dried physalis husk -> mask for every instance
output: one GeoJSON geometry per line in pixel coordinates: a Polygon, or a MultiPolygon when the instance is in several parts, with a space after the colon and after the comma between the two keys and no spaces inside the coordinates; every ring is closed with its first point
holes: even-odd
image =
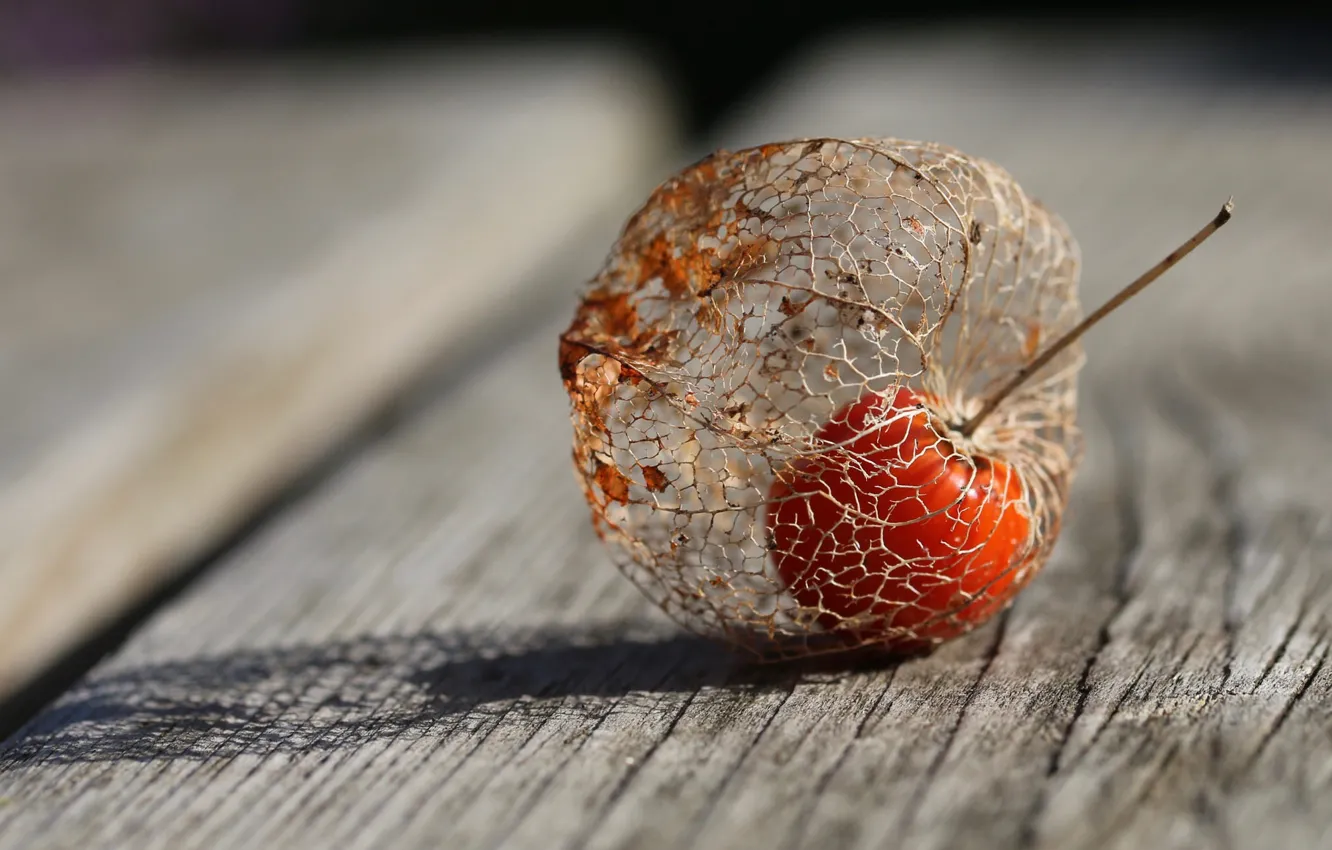
{"type": "Polygon", "coordinates": [[[1056,538],[1080,444],[1074,416],[1080,349],[1067,346],[971,428],[981,405],[1044,346],[1079,322],[1079,249],[1063,222],[1025,194],[1003,168],[944,146],[887,139],[813,139],[713,154],[662,184],[628,223],[561,340],[559,368],[572,401],[575,463],[598,532],[629,579],[683,625],[767,654],[794,655],[871,645],[912,652],[963,633],[1003,608],[1043,565],[1056,538]]]}

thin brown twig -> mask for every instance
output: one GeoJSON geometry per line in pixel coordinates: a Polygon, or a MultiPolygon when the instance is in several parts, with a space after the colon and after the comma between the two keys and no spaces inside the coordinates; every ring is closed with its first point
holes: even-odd
{"type": "Polygon", "coordinates": [[[1067,332],[1033,360],[1018,370],[1009,381],[987,399],[980,409],[958,429],[963,436],[971,436],[977,428],[1011,393],[1106,316],[1152,283],[1196,248],[1231,218],[1234,206],[1233,196],[1225,204],[1217,215],[1193,236],[1138,278],[1125,287],[1075,327],[1067,332]]]}

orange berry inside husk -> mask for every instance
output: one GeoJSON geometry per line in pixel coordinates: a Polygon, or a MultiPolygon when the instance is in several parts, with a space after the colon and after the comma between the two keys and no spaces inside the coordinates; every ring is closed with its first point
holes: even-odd
{"type": "Polygon", "coordinates": [[[961,451],[932,424],[931,415],[914,391],[902,388],[889,395],[869,393],[838,411],[816,434],[825,451],[795,462],[781,471],[771,487],[766,530],[776,569],[791,596],[803,608],[815,611],[818,624],[855,645],[877,645],[893,652],[919,652],[970,630],[1003,609],[1020,588],[1021,559],[1027,555],[1032,523],[1022,482],[1014,469],[1002,460],[961,451]]]}

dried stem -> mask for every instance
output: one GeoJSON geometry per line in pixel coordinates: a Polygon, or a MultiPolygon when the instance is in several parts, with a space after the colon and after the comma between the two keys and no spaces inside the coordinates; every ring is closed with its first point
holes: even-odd
{"type": "Polygon", "coordinates": [[[1067,332],[1026,365],[1019,369],[1007,383],[989,397],[979,411],[964,423],[959,430],[965,436],[971,436],[980,424],[1016,389],[1107,315],[1144,289],[1195,249],[1231,218],[1234,204],[1231,197],[1211,221],[1188,240],[1134,281],[1125,287],[1075,327],[1067,332]]]}

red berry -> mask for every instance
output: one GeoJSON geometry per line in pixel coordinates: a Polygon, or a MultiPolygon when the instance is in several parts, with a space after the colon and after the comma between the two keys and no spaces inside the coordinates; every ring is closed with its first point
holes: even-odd
{"type": "Polygon", "coordinates": [[[965,453],[945,438],[916,394],[904,387],[889,398],[872,392],[840,410],[818,433],[819,440],[833,448],[784,469],[771,488],[767,527],[776,569],[799,605],[818,611],[817,621],[826,630],[839,629],[854,643],[876,643],[894,651],[915,651],[964,633],[1002,609],[1022,586],[1016,580],[1030,536],[1031,520],[1021,479],[1003,460],[965,453]]]}

